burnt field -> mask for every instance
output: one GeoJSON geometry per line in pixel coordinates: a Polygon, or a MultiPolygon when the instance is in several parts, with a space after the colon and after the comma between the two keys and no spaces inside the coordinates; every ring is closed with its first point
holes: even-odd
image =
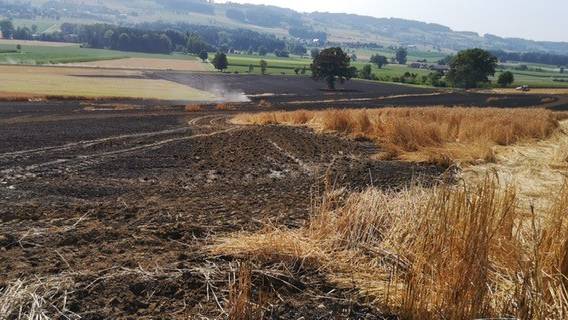
{"type": "Polygon", "coordinates": [[[152,72],[145,75],[150,78],[162,79],[190,86],[199,90],[212,91],[218,94],[225,95],[228,100],[248,96],[254,103],[263,100],[270,102],[274,106],[287,109],[317,109],[335,107],[351,108],[393,106],[401,105],[422,106],[438,105],[447,106],[461,105],[465,106],[492,107],[525,107],[539,105],[550,95],[502,94],[489,94],[462,92],[455,92],[443,89],[436,89],[357,80],[352,80],[338,86],[339,90],[331,92],[326,90],[324,82],[317,82],[307,77],[283,76],[234,75],[206,73],[167,72],[152,72]]]}
{"type": "MultiPolygon", "coordinates": [[[[224,90],[241,91],[253,98],[252,102],[233,104],[229,111],[206,105],[197,112],[186,112],[185,106],[153,101],[76,101],[0,102],[0,274],[1,301],[5,307],[8,301],[25,310],[43,310],[48,316],[73,319],[156,318],[181,319],[226,317],[239,261],[231,257],[211,255],[207,248],[218,237],[241,231],[254,231],[276,225],[298,228],[309,218],[314,199],[330,188],[361,190],[371,185],[383,189],[398,189],[419,181],[428,184],[445,178],[453,171],[439,166],[379,160],[375,156],[378,149],[371,141],[315,133],[308,128],[271,126],[240,126],[227,121],[240,111],[266,110],[267,106],[258,106],[261,99],[278,109],[374,106],[398,104],[413,105],[482,105],[518,106],[539,104],[541,96],[509,96],[491,100],[489,95],[447,93],[433,94],[432,90],[351,81],[342,91],[331,93],[318,89],[320,85],[308,79],[294,80],[282,77],[259,81],[242,76],[223,76],[224,90]]],[[[295,279],[282,274],[253,271],[253,283],[263,288],[264,316],[276,319],[384,319],[386,315],[358,298],[349,289],[334,287],[318,269],[300,268],[295,279]]],[[[190,75],[177,73],[155,74],[197,87],[218,80],[217,75],[190,75]]],[[[17,318],[18,309],[9,309],[8,319],[17,318]]]]}
{"type": "MultiPolygon", "coordinates": [[[[34,295],[44,298],[41,309],[51,316],[63,314],[68,318],[94,319],[160,317],[183,319],[201,316],[212,318],[223,317],[229,296],[229,278],[234,275],[237,261],[209,255],[204,248],[217,236],[241,230],[258,230],[268,224],[299,226],[309,217],[310,203],[327,185],[359,189],[371,184],[391,189],[407,185],[413,179],[427,177],[429,181],[439,177],[446,169],[434,166],[419,166],[400,162],[373,160],[371,156],[377,149],[369,142],[359,142],[331,135],[323,136],[301,128],[237,126],[226,122],[232,113],[213,111],[191,114],[178,107],[161,106],[110,110],[106,105],[94,110],[83,103],[70,102],[4,103],[0,106],[0,221],[0,287],[4,292],[20,292],[22,297],[11,297],[28,311],[34,295]]],[[[369,319],[380,318],[381,314],[353,300],[348,291],[335,289],[313,269],[300,282],[265,274],[255,274],[255,282],[269,283],[275,299],[266,314],[283,319],[313,314],[347,318],[365,315],[369,319]]],[[[16,317],[18,310],[13,310],[9,318],[16,317]]]]}

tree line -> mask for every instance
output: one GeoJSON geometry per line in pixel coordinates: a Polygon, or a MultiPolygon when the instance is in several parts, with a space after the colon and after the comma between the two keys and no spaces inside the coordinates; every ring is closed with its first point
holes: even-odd
{"type": "Polygon", "coordinates": [[[68,23],[64,23],[58,32],[36,35],[37,28],[20,27],[16,28],[10,20],[2,20],[0,24],[0,30],[5,38],[11,38],[21,40],[29,40],[33,39],[48,41],[81,43],[88,47],[95,48],[105,48],[117,50],[153,53],[170,53],[176,51],[198,54],[202,51],[219,51],[226,52],[239,51],[251,53],[255,52],[265,56],[268,52],[286,56],[290,54],[306,54],[306,48],[298,42],[281,40],[272,35],[264,34],[245,29],[228,29],[212,26],[195,25],[183,23],[173,24],[158,22],[141,24],[131,27],[127,27],[105,24],[96,24],[88,25],[68,23]]]}
{"type": "Polygon", "coordinates": [[[500,50],[490,52],[495,56],[502,62],[506,62],[510,61],[532,63],[552,65],[560,66],[564,66],[568,65],[568,55],[564,55],[541,52],[508,52],[500,50]]]}

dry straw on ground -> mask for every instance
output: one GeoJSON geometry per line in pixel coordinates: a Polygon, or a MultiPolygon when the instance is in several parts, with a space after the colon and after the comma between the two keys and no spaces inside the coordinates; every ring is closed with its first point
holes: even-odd
{"type": "Polygon", "coordinates": [[[558,128],[558,120],[553,112],[541,109],[454,108],[429,107],[425,108],[347,109],[343,110],[333,109],[322,111],[312,111],[302,110],[290,112],[269,112],[239,115],[232,120],[237,123],[265,125],[272,124],[305,125],[324,132],[337,132],[356,137],[367,137],[377,142],[385,152],[383,156],[405,160],[444,163],[451,161],[476,162],[480,160],[492,160],[492,148],[496,145],[509,145],[519,142],[547,138],[558,128]]]}
{"type": "Polygon", "coordinates": [[[492,179],[488,179],[475,188],[445,186],[429,190],[415,188],[399,193],[391,193],[370,189],[364,192],[346,195],[336,192],[328,194],[317,208],[308,224],[300,229],[271,228],[257,233],[243,233],[221,240],[210,249],[214,254],[225,254],[262,263],[287,263],[291,270],[318,269],[337,285],[348,289],[355,287],[361,295],[380,307],[409,319],[472,319],[502,317],[524,319],[562,319],[568,316],[568,294],[566,290],[568,271],[568,188],[559,189],[553,205],[543,212],[524,211],[516,206],[517,198],[514,190],[499,188],[492,179]]]}
{"type": "Polygon", "coordinates": [[[195,104],[189,104],[184,107],[185,111],[190,112],[199,112],[204,110],[203,106],[195,104]]]}

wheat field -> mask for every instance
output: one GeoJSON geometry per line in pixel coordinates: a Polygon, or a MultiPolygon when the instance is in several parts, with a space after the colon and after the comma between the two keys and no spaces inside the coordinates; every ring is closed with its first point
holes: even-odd
{"type": "Polygon", "coordinates": [[[424,107],[420,108],[349,109],[330,109],[322,111],[311,111],[303,110],[288,112],[267,112],[251,114],[242,114],[235,117],[232,122],[243,124],[266,125],[276,124],[295,125],[305,125],[321,132],[336,132],[355,137],[365,137],[377,142],[382,148],[384,157],[413,161],[438,163],[491,161],[493,157],[492,148],[498,145],[509,145],[519,142],[544,139],[551,135],[559,126],[557,115],[551,111],[540,109],[521,109],[424,107]]]}
{"type": "Polygon", "coordinates": [[[500,188],[493,179],[487,178],[483,183],[472,187],[461,186],[455,187],[441,186],[431,190],[415,187],[399,193],[389,193],[372,188],[360,193],[344,194],[342,190],[328,192],[315,209],[312,217],[305,227],[298,229],[268,227],[262,232],[237,234],[220,240],[209,249],[214,253],[233,256],[264,265],[286,265],[287,270],[315,269],[325,273],[330,280],[340,288],[351,289],[355,287],[362,298],[405,319],[472,319],[495,318],[532,319],[564,319],[568,314],[568,294],[566,290],[568,271],[568,187],[553,191],[558,195],[551,206],[541,212],[525,211],[516,205],[518,199],[514,188],[500,188]]]}

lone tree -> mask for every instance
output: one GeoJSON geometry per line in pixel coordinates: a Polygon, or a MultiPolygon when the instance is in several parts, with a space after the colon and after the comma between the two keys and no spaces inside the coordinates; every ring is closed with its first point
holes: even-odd
{"type": "Polygon", "coordinates": [[[515,81],[513,72],[507,71],[502,73],[501,73],[498,78],[498,84],[502,87],[507,87],[511,85],[515,81]]]}
{"type": "Polygon", "coordinates": [[[350,66],[351,59],[340,47],[333,47],[321,51],[319,55],[314,59],[311,65],[312,77],[315,80],[325,80],[330,90],[335,90],[335,86],[338,79],[342,83],[356,76],[358,70],[354,67],[350,66]]]}
{"type": "Polygon", "coordinates": [[[403,47],[399,47],[396,52],[396,60],[399,64],[403,64],[403,65],[407,63],[407,59],[408,53],[407,49],[403,47]]]}
{"type": "Polygon", "coordinates": [[[450,70],[447,76],[448,81],[455,87],[470,88],[475,88],[481,83],[489,83],[489,76],[494,76],[497,65],[497,58],[487,51],[480,49],[470,49],[459,52],[450,63],[450,70]]]}
{"type": "Polygon", "coordinates": [[[228,68],[228,60],[226,54],[221,52],[218,52],[213,59],[212,63],[215,69],[222,71],[228,68]]]}
{"type": "Polygon", "coordinates": [[[261,72],[262,75],[265,75],[267,71],[268,65],[267,61],[263,60],[260,60],[260,64],[261,72]]]}
{"type": "Polygon", "coordinates": [[[372,67],[370,64],[366,64],[361,70],[359,73],[359,77],[363,79],[369,80],[372,79],[373,75],[372,71],[372,67]]]}
{"type": "Polygon", "coordinates": [[[204,62],[208,59],[208,52],[206,50],[202,50],[199,54],[199,58],[204,62]]]}
{"type": "Polygon", "coordinates": [[[370,62],[374,64],[380,69],[384,66],[388,64],[388,60],[387,57],[381,55],[375,54],[377,55],[372,55],[370,59],[370,62]]]}

